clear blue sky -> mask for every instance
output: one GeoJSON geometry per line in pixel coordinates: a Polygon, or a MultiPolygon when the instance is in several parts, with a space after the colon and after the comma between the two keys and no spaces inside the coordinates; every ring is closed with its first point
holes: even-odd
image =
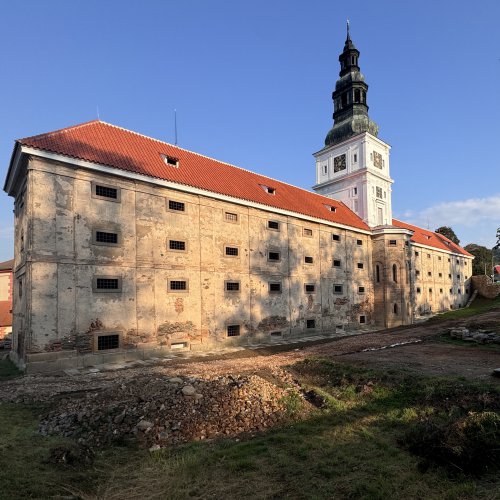
{"type": "MultiPolygon", "coordinates": [[[[181,1],[55,0],[2,2],[0,9],[0,57],[3,77],[0,83],[0,176],[3,184],[15,138],[46,132],[96,118],[98,105],[102,120],[171,142],[174,138],[173,109],[177,109],[180,146],[307,188],[313,185],[315,174],[312,153],[320,149],[332,122],[331,92],[339,73],[338,58],[345,39],[345,19],[350,18],[352,39],[361,52],[360,65],[369,86],[370,117],[380,125],[380,137],[392,145],[393,215],[434,229],[443,223],[454,227],[463,244],[475,242],[492,247],[500,220],[499,148],[500,144],[500,2],[496,0],[469,2],[454,0],[408,2],[399,0],[339,1],[185,0],[181,1]]],[[[0,194],[0,261],[12,257],[12,199],[0,194]]]]}

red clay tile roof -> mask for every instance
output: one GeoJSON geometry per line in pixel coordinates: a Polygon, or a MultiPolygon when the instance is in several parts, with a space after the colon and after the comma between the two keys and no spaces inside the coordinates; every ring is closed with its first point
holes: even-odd
{"type": "Polygon", "coordinates": [[[414,232],[411,239],[414,243],[425,245],[473,257],[471,254],[441,234],[430,231],[395,219],[393,219],[393,225],[397,227],[408,229],[414,232]]]}
{"type": "Polygon", "coordinates": [[[496,265],[495,267],[494,265],[494,271],[496,274],[500,274],[500,265],[496,265]]]}
{"type": "Polygon", "coordinates": [[[12,303],[9,301],[0,301],[0,326],[11,326],[12,324],[12,312],[11,314],[12,307],[12,303]]]}
{"type": "Polygon", "coordinates": [[[13,269],[14,261],[14,259],[11,259],[11,260],[0,262],[0,271],[11,270],[13,269]]]}
{"type": "Polygon", "coordinates": [[[365,230],[370,229],[362,220],[343,203],[305,190],[186,150],[101,121],[96,120],[57,131],[18,140],[20,144],[152,177],[202,189],[208,191],[281,209],[365,230]],[[169,156],[179,161],[178,168],[167,165],[161,155],[169,156]],[[274,188],[275,194],[267,194],[262,186],[274,188]],[[330,211],[325,205],[335,206],[336,212],[330,211]]]}

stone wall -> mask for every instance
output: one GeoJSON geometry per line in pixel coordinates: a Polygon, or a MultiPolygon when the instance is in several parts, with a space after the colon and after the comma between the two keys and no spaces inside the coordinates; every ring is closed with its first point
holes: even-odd
{"type": "Polygon", "coordinates": [[[492,283],[491,278],[485,275],[472,276],[472,286],[474,290],[477,290],[479,295],[489,299],[493,299],[500,295],[500,283],[492,283]]]}

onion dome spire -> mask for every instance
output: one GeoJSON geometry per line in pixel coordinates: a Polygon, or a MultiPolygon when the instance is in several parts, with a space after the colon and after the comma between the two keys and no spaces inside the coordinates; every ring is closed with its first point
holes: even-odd
{"type": "Polygon", "coordinates": [[[325,145],[327,146],[339,143],[353,136],[367,131],[376,137],[378,133],[378,126],[369,119],[367,102],[366,98],[368,87],[360,70],[358,63],[360,53],[356,48],[350,36],[350,24],[347,20],[347,34],[343,51],[339,56],[340,67],[339,78],[336,84],[332,97],[334,104],[334,111],[333,115],[334,123],[325,140],[325,145]]]}

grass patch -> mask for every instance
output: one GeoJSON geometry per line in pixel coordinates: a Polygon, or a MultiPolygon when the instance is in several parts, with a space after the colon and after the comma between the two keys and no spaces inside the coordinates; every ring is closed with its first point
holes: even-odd
{"type": "Polygon", "coordinates": [[[436,337],[439,342],[444,343],[460,346],[466,346],[468,347],[496,351],[500,352],[500,345],[492,343],[482,344],[472,341],[468,341],[461,339],[451,337],[449,334],[443,334],[436,337]]]}
{"type": "MultiPolygon", "coordinates": [[[[255,498],[327,499],[332,498],[380,499],[438,499],[495,498],[500,486],[499,476],[489,472],[481,477],[452,474],[417,451],[410,452],[410,437],[419,446],[429,434],[418,430],[423,421],[445,415],[457,432],[444,436],[452,446],[462,436],[462,445],[472,439],[474,464],[487,444],[493,453],[496,449],[498,413],[500,408],[500,392],[484,384],[471,384],[462,380],[420,377],[401,370],[375,371],[319,359],[309,359],[295,365],[290,369],[303,387],[325,404],[306,419],[253,437],[212,442],[200,442],[153,452],[114,446],[96,454],[91,462],[77,458],[71,465],[51,461],[55,451],[65,447],[70,449],[73,444],[63,439],[38,436],[36,429],[40,407],[0,404],[1,445],[0,464],[1,498],[43,498],[73,493],[84,499],[163,498],[216,498],[220,499],[255,498]]],[[[292,398],[288,403],[290,413],[295,412],[297,402],[292,398]]]]}
{"type": "Polygon", "coordinates": [[[22,373],[11,360],[7,359],[2,359],[4,360],[0,360],[0,381],[9,379],[17,377],[22,375],[22,373]]]}
{"type": "Polygon", "coordinates": [[[443,320],[467,318],[495,309],[500,308],[500,295],[493,299],[489,299],[479,296],[476,298],[468,308],[463,308],[439,314],[427,320],[430,322],[443,321],[443,320]]]}

